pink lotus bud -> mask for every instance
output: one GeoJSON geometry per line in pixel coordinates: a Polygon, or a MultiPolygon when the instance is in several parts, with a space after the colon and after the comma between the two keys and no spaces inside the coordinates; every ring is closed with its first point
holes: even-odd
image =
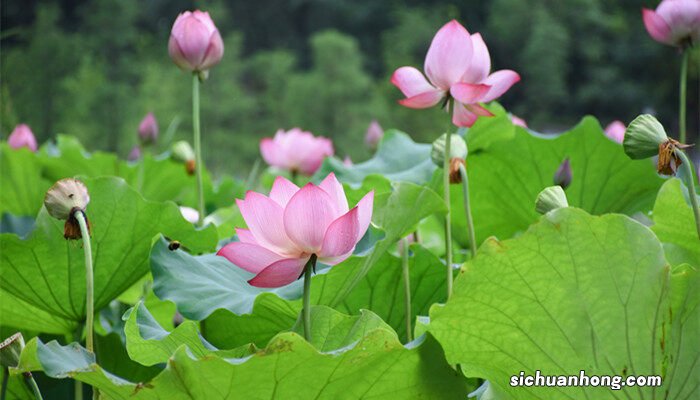
{"type": "Polygon", "coordinates": [[[398,103],[410,108],[427,108],[442,104],[447,100],[453,100],[453,124],[460,127],[471,127],[479,116],[490,116],[494,115],[480,104],[494,100],[502,95],[514,84],[520,80],[520,76],[512,70],[501,70],[490,74],[491,66],[490,54],[480,33],[470,34],[458,21],[452,20],[441,28],[434,37],[427,53],[424,66],[425,76],[414,67],[402,67],[396,70],[391,79],[391,83],[398,87],[406,97],[398,103]]]}
{"type": "Polygon", "coordinates": [[[182,215],[184,219],[193,224],[198,222],[199,218],[199,212],[196,210],[190,207],[184,206],[180,206],[179,208],[182,215]]]}
{"type": "Polygon", "coordinates": [[[298,279],[313,254],[324,264],[335,265],[348,258],[368,229],[372,215],[374,192],[370,192],[361,199],[354,208],[350,208],[342,185],[331,172],[318,186],[310,183],[301,188],[283,177],[277,177],[268,196],[249,191],[243,200],[237,200],[238,207],[249,229],[237,229],[236,233],[240,241],[228,244],[216,254],[224,257],[237,266],[257,275],[248,282],[253,286],[270,288],[287,285],[298,279]]]}
{"type": "Polygon", "coordinates": [[[374,119],[370,124],[366,132],[365,139],[365,145],[371,149],[376,149],[384,134],[383,130],[379,123],[374,119]]]}
{"type": "Polygon", "coordinates": [[[644,8],[642,11],[645,27],[652,38],[657,41],[665,44],[684,48],[690,45],[700,43],[700,1],[696,0],[663,0],[655,11],[644,8]]]}
{"type": "Polygon", "coordinates": [[[607,125],[604,132],[606,136],[611,139],[618,143],[622,143],[624,139],[626,128],[623,122],[619,121],[620,120],[616,120],[607,125]]]}
{"type": "Polygon", "coordinates": [[[554,185],[561,186],[562,189],[565,189],[571,184],[573,175],[571,165],[568,156],[560,165],[554,175],[553,180],[554,185]]]}
{"type": "Polygon", "coordinates": [[[159,131],[158,124],[156,119],[153,113],[151,112],[144,117],[140,123],[138,130],[138,134],[142,144],[147,145],[155,143],[157,139],[159,131]]]}
{"type": "Polygon", "coordinates": [[[141,157],[141,150],[139,146],[134,146],[129,153],[127,157],[128,162],[129,161],[136,161],[140,159],[141,157]]]}
{"type": "Polygon", "coordinates": [[[299,173],[310,176],[314,174],[320,167],[325,157],[334,155],[334,151],[332,143],[330,139],[323,137],[315,137],[309,132],[303,131],[298,128],[294,128],[286,132],[282,130],[278,130],[273,138],[265,138],[261,140],[260,147],[261,153],[265,161],[272,166],[295,173],[299,173]]]}
{"type": "Polygon", "coordinates": [[[348,167],[354,165],[354,164],[350,156],[346,156],[343,160],[343,165],[348,167]]]}
{"type": "Polygon", "coordinates": [[[528,128],[528,126],[525,120],[513,114],[511,114],[510,117],[511,121],[514,125],[523,127],[524,128],[528,128]]]}
{"type": "Polygon", "coordinates": [[[224,47],[221,35],[207,12],[196,10],[191,12],[187,11],[179,15],[172,28],[168,46],[169,54],[174,63],[184,70],[196,72],[203,72],[220,62],[223,55],[224,47]]]}
{"type": "Polygon", "coordinates": [[[29,149],[34,152],[36,152],[38,147],[36,140],[31,130],[28,125],[24,124],[17,125],[8,138],[8,143],[11,148],[16,149],[25,147],[29,149]]]}

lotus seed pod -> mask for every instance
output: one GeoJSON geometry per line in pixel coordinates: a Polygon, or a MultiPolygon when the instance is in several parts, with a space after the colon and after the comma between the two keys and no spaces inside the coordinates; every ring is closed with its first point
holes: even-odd
{"type": "Polygon", "coordinates": [[[6,368],[15,367],[19,366],[20,356],[25,344],[21,333],[15,333],[0,343],[0,365],[6,368]]]}
{"type": "Polygon", "coordinates": [[[562,187],[557,185],[546,188],[539,193],[536,199],[536,203],[535,207],[537,212],[541,214],[545,214],[555,209],[569,207],[566,195],[562,187]]]}
{"type": "Polygon", "coordinates": [[[654,156],[659,153],[659,146],[669,140],[669,139],[661,123],[654,117],[648,114],[643,114],[634,119],[629,125],[625,133],[623,141],[623,147],[626,154],[633,159],[642,159],[654,156]]]}
{"type": "Polygon", "coordinates": [[[85,210],[90,200],[88,191],[86,187],[81,181],[71,178],[67,178],[57,181],[47,192],[44,200],[44,204],[49,214],[53,217],[62,220],[68,220],[71,216],[72,212],[76,210],[85,210]]]}
{"type": "MultiPolygon", "coordinates": [[[[460,159],[465,159],[468,153],[467,144],[461,136],[457,134],[451,134],[450,151],[449,159],[459,158],[460,159]]],[[[447,134],[443,134],[438,139],[433,142],[432,146],[431,157],[433,162],[440,167],[443,166],[445,154],[445,147],[447,134]]]]}
{"type": "Polygon", "coordinates": [[[179,162],[186,163],[190,161],[195,159],[194,151],[191,146],[187,141],[182,140],[174,143],[171,147],[171,155],[172,159],[179,162]]]}

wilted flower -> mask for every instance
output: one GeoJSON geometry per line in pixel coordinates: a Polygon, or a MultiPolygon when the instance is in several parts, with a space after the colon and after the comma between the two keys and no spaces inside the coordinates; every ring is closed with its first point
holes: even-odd
{"type": "Polygon", "coordinates": [[[528,128],[528,126],[525,120],[513,114],[511,114],[510,117],[511,121],[514,125],[523,127],[524,128],[528,128]]]}
{"type": "Polygon", "coordinates": [[[158,135],[159,130],[158,126],[157,121],[153,113],[148,113],[143,119],[140,123],[138,130],[139,137],[141,141],[144,145],[152,144],[156,142],[158,135]]]}
{"type": "Polygon", "coordinates": [[[489,52],[480,34],[470,35],[466,29],[456,21],[452,20],[441,28],[434,37],[426,56],[424,67],[428,80],[414,67],[401,67],[394,72],[391,82],[401,90],[406,97],[398,103],[410,108],[428,108],[436,105],[443,101],[445,105],[449,106],[448,100],[454,99],[453,115],[452,120],[455,125],[462,127],[468,127],[473,125],[478,116],[492,116],[492,113],[478,103],[491,101],[499,97],[521,78],[516,72],[509,70],[501,70],[489,75],[491,64],[489,52]]]}
{"type": "Polygon", "coordinates": [[[332,143],[330,139],[323,137],[315,137],[309,132],[303,131],[298,128],[294,128],[286,132],[282,130],[278,130],[273,138],[265,138],[261,140],[260,147],[261,153],[264,159],[269,165],[295,173],[301,173],[309,176],[314,174],[321,165],[325,157],[334,155],[334,151],[332,143]]]}
{"type": "Polygon", "coordinates": [[[566,189],[571,183],[572,179],[572,170],[568,156],[560,165],[554,175],[553,180],[554,185],[561,186],[562,189],[566,189]]]}
{"type": "Polygon", "coordinates": [[[140,159],[141,157],[141,150],[140,146],[137,145],[132,148],[127,157],[128,162],[129,161],[136,161],[140,159]]]}
{"type": "Polygon", "coordinates": [[[14,149],[18,149],[24,147],[29,149],[34,152],[36,152],[38,147],[36,140],[31,130],[28,125],[24,124],[18,124],[14,129],[8,138],[8,143],[10,147],[14,149]]]}
{"type": "Polygon", "coordinates": [[[696,0],[663,0],[655,11],[645,8],[642,10],[645,27],[652,38],[657,41],[672,46],[686,47],[694,43],[700,43],[700,1],[696,0]]]}
{"type": "MultiPolygon", "coordinates": [[[[85,210],[90,200],[89,194],[87,188],[81,181],[71,178],[66,178],[56,182],[47,192],[44,201],[44,205],[49,214],[53,217],[60,220],[65,220],[64,231],[64,237],[67,239],[76,239],[82,237],[79,224],[74,214],[78,211],[82,212],[86,219],[85,210]]],[[[88,223],[88,233],[90,230],[89,221],[88,223]]]]}
{"type": "Polygon", "coordinates": [[[376,149],[384,134],[383,130],[379,123],[375,120],[372,120],[366,132],[365,139],[365,145],[371,149],[376,149]]]}
{"type": "Polygon", "coordinates": [[[180,206],[179,209],[184,219],[193,224],[198,222],[199,218],[199,212],[196,210],[190,207],[184,206],[180,206]]]}
{"type": "Polygon", "coordinates": [[[615,120],[608,125],[605,129],[605,135],[609,138],[613,140],[618,143],[623,143],[626,127],[624,123],[618,120],[615,120]]]}
{"type": "Polygon", "coordinates": [[[169,41],[168,48],[171,59],[182,69],[197,72],[205,71],[218,63],[223,55],[224,47],[221,35],[207,12],[196,10],[192,12],[188,11],[180,14],[173,25],[169,41]]]}
{"type": "Polygon", "coordinates": [[[231,243],[223,247],[217,254],[226,258],[237,266],[257,275],[248,282],[256,287],[277,287],[286,285],[299,278],[312,255],[316,256],[320,262],[330,265],[334,265],[348,258],[368,228],[371,219],[374,195],[373,191],[365,195],[354,208],[350,209],[341,183],[335,177],[332,173],[317,186],[310,182],[301,189],[284,177],[277,177],[268,197],[249,190],[244,199],[236,201],[249,229],[237,229],[238,242],[231,243]]]}

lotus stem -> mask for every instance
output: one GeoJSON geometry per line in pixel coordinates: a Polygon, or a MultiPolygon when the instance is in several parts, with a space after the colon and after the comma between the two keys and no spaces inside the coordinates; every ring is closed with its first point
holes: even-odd
{"type": "Polygon", "coordinates": [[[205,215],[203,188],[202,170],[203,166],[201,152],[200,112],[199,85],[199,75],[195,72],[193,75],[192,88],[193,110],[192,109],[193,119],[194,146],[195,156],[195,165],[197,185],[198,203],[198,210],[199,214],[198,225],[202,227],[205,215]]]}
{"type": "Polygon", "coordinates": [[[310,295],[310,290],[312,273],[315,268],[317,257],[314,253],[305,266],[304,277],[303,302],[303,308],[302,312],[304,331],[304,336],[307,341],[311,343],[311,318],[310,295]]]}
{"type": "Polygon", "coordinates": [[[698,204],[697,196],[695,188],[692,163],[688,156],[680,149],[676,149],[675,152],[682,160],[683,165],[684,165],[687,184],[691,206],[693,210],[698,238],[700,238],[700,207],[698,204]]]}
{"type": "Polygon", "coordinates": [[[402,248],[402,262],[403,280],[405,295],[404,297],[405,309],[406,337],[407,342],[413,341],[412,322],[411,288],[410,281],[409,258],[409,242],[408,238],[404,238],[401,240],[402,248]]]}
{"type": "Polygon", "coordinates": [[[459,171],[461,176],[464,199],[464,205],[467,225],[468,233],[468,237],[471,254],[471,258],[475,257],[477,250],[475,233],[472,214],[470,206],[469,187],[468,177],[465,166],[464,164],[459,164],[459,171]]]}
{"type": "Polygon", "coordinates": [[[23,375],[25,383],[27,386],[32,392],[36,400],[43,400],[43,398],[40,391],[38,386],[31,373],[32,372],[25,372],[21,375],[23,375]]]}
{"type": "MultiPolygon", "coordinates": [[[[94,322],[94,283],[93,264],[90,235],[83,210],[77,210],[74,215],[80,227],[81,234],[83,241],[83,247],[85,259],[86,277],[86,349],[94,354],[94,338],[93,334],[94,322]]],[[[76,396],[78,393],[80,389],[80,398],[82,398],[82,384],[80,387],[76,386],[76,396]]],[[[93,399],[99,398],[97,389],[93,388],[93,399]]]]}
{"type": "Polygon", "coordinates": [[[6,399],[6,395],[9,378],[9,372],[8,368],[3,368],[3,372],[2,385],[0,391],[0,400],[4,400],[6,399]]]}
{"type": "Polygon", "coordinates": [[[683,52],[680,75],[679,116],[679,141],[682,143],[686,143],[686,107],[687,85],[687,74],[689,54],[689,50],[685,49],[683,52]]]}
{"type": "Polygon", "coordinates": [[[445,223],[445,247],[446,275],[447,300],[451,297],[453,284],[452,257],[452,245],[451,222],[450,187],[449,172],[451,136],[449,128],[446,136],[445,149],[444,151],[443,172],[444,199],[446,208],[445,223]]]}

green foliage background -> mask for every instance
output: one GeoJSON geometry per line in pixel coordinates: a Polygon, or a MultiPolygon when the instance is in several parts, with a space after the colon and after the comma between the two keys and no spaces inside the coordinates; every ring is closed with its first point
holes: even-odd
{"type": "MultiPolygon", "coordinates": [[[[135,131],[143,115],[154,110],[163,133],[174,120],[180,121],[174,137],[190,139],[190,78],[173,65],[167,55],[167,41],[172,22],[180,11],[197,7],[210,11],[225,40],[225,56],[203,87],[202,103],[205,155],[210,168],[216,172],[244,176],[258,156],[258,139],[273,134],[277,128],[298,126],[333,138],[339,156],[349,155],[356,161],[370,156],[360,142],[371,119],[377,118],[383,126],[401,129],[420,141],[431,141],[445,121],[438,110],[413,111],[394,105],[400,94],[387,80],[395,68],[402,65],[421,66],[428,45],[435,31],[450,18],[457,18],[472,32],[481,32],[490,48],[494,69],[512,68],[524,78],[501,101],[538,131],[560,131],[574,124],[584,114],[596,115],[604,125],[615,118],[627,122],[644,110],[654,110],[672,133],[676,131],[677,81],[680,58],[675,50],[652,41],[643,28],[640,7],[656,7],[657,1],[605,0],[382,1],[362,0],[244,1],[87,0],[35,1],[8,0],[2,3],[1,120],[2,138],[7,136],[16,123],[27,122],[42,142],[60,133],[75,135],[89,149],[113,150],[124,156],[137,141],[135,131]]],[[[689,117],[690,142],[696,141],[698,62],[690,64],[689,117]]]]}

